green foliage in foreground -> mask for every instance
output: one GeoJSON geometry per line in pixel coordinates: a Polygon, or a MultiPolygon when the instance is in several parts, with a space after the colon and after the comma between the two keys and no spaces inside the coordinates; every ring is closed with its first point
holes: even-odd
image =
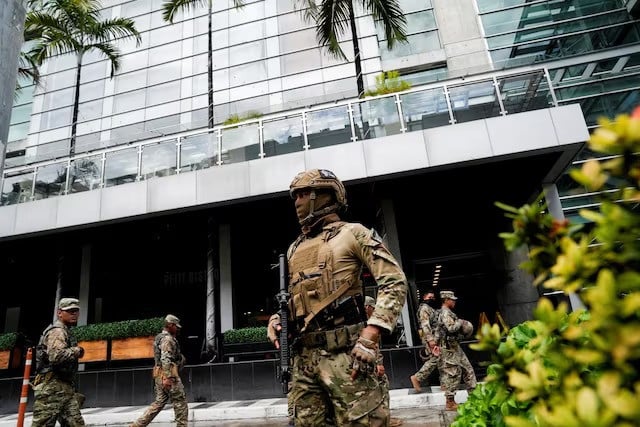
{"type": "Polygon", "coordinates": [[[145,336],[154,336],[158,334],[164,326],[164,319],[161,317],[138,320],[130,320],[107,323],[100,323],[78,326],[73,329],[76,338],[80,341],[88,341],[110,339],[125,338],[145,336]]]}
{"type": "Polygon", "coordinates": [[[531,321],[525,322],[512,330],[506,338],[501,336],[498,325],[484,325],[478,335],[479,341],[473,348],[492,352],[493,361],[485,384],[477,388],[461,408],[453,427],[484,426],[534,427],[631,427],[640,425],[640,218],[637,208],[640,197],[640,125],[640,108],[633,116],[621,115],[613,122],[604,119],[589,141],[590,150],[602,154],[603,160],[588,160],[581,169],[570,172],[572,177],[591,191],[615,190],[602,194],[599,211],[583,210],[579,214],[590,222],[592,227],[581,229],[551,218],[542,204],[536,203],[518,209],[499,204],[513,220],[513,232],[501,234],[508,251],[527,245],[530,259],[520,266],[535,276],[535,283],[549,289],[578,294],[587,309],[570,312],[564,303],[555,308],[548,299],[541,299],[531,321]]]}
{"type": "Polygon", "coordinates": [[[249,343],[260,343],[268,341],[267,334],[267,329],[265,325],[260,327],[252,327],[237,329],[232,329],[224,332],[224,344],[249,343]]]}

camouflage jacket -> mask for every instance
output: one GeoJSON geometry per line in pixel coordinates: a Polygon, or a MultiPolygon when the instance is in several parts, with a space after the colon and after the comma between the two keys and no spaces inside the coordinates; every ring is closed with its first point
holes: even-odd
{"type": "Polygon", "coordinates": [[[417,312],[417,316],[419,323],[420,329],[422,332],[422,340],[424,345],[431,341],[435,341],[433,330],[436,325],[431,325],[431,319],[435,311],[432,307],[425,303],[421,303],[417,312]]]}
{"type": "Polygon", "coordinates": [[[40,339],[36,352],[36,367],[37,373],[53,372],[56,376],[65,381],[74,382],[78,369],[78,357],[76,353],[77,340],[69,328],[58,319],[54,323],[45,329],[40,339]]]}
{"type": "Polygon", "coordinates": [[[160,334],[157,335],[154,344],[154,355],[156,367],[157,366],[161,367],[163,376],[168,378],[174,376],[172,373],[172,365],[176,365],[176,368],[181,368],[184,362],[184,358],[181,352],[179,343],[176,338],[164,329],[160,334]]]}
{"type": "Polygon", "coordinates": [[[294,301],[297,293],[303,298],[314,298],[319,300],[328,296],[322,295],[323,289],[329,289],[328,294],[343,286],[349,286],[346,296],[361,295],[363,291],[360,276],[365,265],[378,285],[375,310],[367,322],[389,332],[393,331],[406,298],[407,290],[407,283],[405,275],[395,258],[384,245],[379,235],[373,230],[368,229],[359,223],[344,223],[335,216],[336,221],[327,220],[317,234],[302,234],[288,249],[289,271],[289,290],[292,294],[294,315],[306,314],[304,305],[308,304],[312,306],[318,301],[294,301]],[[317,285],[319,292],[295,292],[297,287],[305,289],[306,284],[299,279],[313,278],[331,282],[317,285]]]}
{"type": "Polygon", "coordinates": [[[452,348],[459,345],[458,340],[459,332],[461,328],[462,322],[448,307],[442,306],[438,320],[436,336],[436,340],[438,344],[446,348],[452,348]]]}

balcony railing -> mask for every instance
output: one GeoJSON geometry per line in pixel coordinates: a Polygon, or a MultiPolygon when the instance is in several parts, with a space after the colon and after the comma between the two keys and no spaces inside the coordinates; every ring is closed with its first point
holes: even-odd
{"type": "Polygon", "coordinates": [[[23,165],[4,170],[0,205],[8,205],[149,179],[321,147],[381,137],[545,108],[558,105],[547,70],[541,68],[526,71],[506,72],[462,78],[448,82],[422,86],[393,94],[321,105],[258,118],[232,125],[179,133],[68,156],[68,147],[59,148],[42,145],[26,148],[23,165]]]}

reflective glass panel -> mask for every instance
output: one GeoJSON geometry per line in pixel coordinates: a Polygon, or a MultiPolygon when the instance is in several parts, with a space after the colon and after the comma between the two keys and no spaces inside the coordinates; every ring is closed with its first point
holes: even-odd
{"type": "Polygon", "coordinates": [[[61,162],[37,168],[34,195],[35,200],[61,195],[64,193],[66,184],[67,166],[67,162],[61,162]]]}
{"type": "Polygon", "coordinates": [[[180,165],[181,171],[190,171],[208,168],[217,164],[218,158],[218,148],[217,139],[215,133],[202,133],[204,134],[195,135],[183,138],[181,148],[181,161],[180,165]]]}
{"type": "Polygon", "coordinates": [[[177,153],[176,148],[177,148],[175,139],[156,144],[143,146],[141,165],[141,175],[143,179],[148,179],[154,177],[159,177],[172,175],[176,173],[177,153]]]}
{"type": "Polygon", "coordinates": [[[301,115],[296,115],[263,122],[263,131],[264,149],[265,157],[303,150],[304,142],[301,115]]]}
{"type": "Polygon", "coordinates": [[[92,190],[100,187],[102,172],[102,155],[97,155],[76,159],[71,161],[69,184],[69,192],[72,193],[92,190]]]}
{"type": "Polygon", "coordinates": [[[397,107],[394,96],[386,97],[353,104],[354,123],[356,127],[356,133],[359,139],[368,139],[397,134],[400,133],[400,122],[397,107]]]}
{"type": "Polygon", "coordinates": [[[545,108],[552,106],[552,100],[546,80],[542,71],[541,72],[518,76],[502,77],[497,78],[505,110],[509,114],[545,108]]]}
{"type": "Polygon", "coordinates": [[[224,163],[236,163],[259,158],[259,136],[258,123],[248,125],[235,127],[222,130],[221,152],[221,158],[224,163]]]}
{"type": "Polygon", "coordinates": [[[436,88],[423,91],[400,95],[402,103],[403,113],[405,117],[405,125],[409,131],[426,129],[450,124],[450,119],[449,112],[443,88],[436,88]]]}
{"type": "Polygon", "coordinates": [[[31,199],[33,176],[34,170],[27,170],[14,175],[5,175],[0,202],[1,205],[8,205],[25,202],[31,199]]]}
{"type": "Polygon", "coordinates": [[[347,106],[340,106],[327,109],[312,111],[307,113],[307,137],[310,148],[314,148],[351,142],[352,135],[350,121],[347,106]]]}
{"type": "Polygon", "coordinates": [[[105,172],[105,186],[111,186],[134,182],[138,174],[138,155],[136,146],[128,149],[106,153],[105,172]]]}
{"type": "Polygon", "coordinates": [[[500,116],[500,107],[492,81],[484,81],[475,83],[449,87],[450,98],[454,116],[457,122],[467,122],[492,117],[496,117],[500,116]]]}

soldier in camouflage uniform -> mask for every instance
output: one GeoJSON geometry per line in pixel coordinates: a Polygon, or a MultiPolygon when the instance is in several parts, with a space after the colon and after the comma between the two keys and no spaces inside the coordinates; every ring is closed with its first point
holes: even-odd
{"type": "Polygon", "coordinates": [[[475,388],[477,383],[474,371],[469,360],[459,344],[459,340],[463,330],[474,329],[467,320],[460,319],[454,314],[452,310],[455,306],[457,298],[452,291],[440,291],[440,297],[442,300],[442,306],[438,320],[436,339],[441,349],[441,360],[442,364],[441,373],[441,387],[445,393],[446,401],[446,410],[456,410],[457,406],[454,397],[462,376],[464,374],[463,380],[469,392],[472,392],[475,388]]]}
{"type": "Polygon", "coordinates": [[[185,360],[176,337],[181,327],[180,320],[175,316],[170,314],[165,317],[165,325],[162,332],[156,336],[154,343],[154,350],[155,366],[153,372],[155,387],[155,400],[143,414],[129,427],[146,427],[164,407],[169,400],[173,403],[176,425],[180,427],[186,427],[188,422],[188,409],[184,387],[178,372],[183,367],[185,360]]]}
{"type": "Polygon", "coordinates": [[[424,349],[425,354],[423,366],[414,374],[409,378],[416,392],[421,393],[421,383],[426,382],[435,368],[439,366],[440,360],[440,349],[436,342],[433,331],[436,325],[431,325],[431,321],[435,314],[435,310],[430,304],[435,304],[435,293],[429,291],[424,294],[423,301],[420,305],[417,314],[418,319],[420,326],[420,335],[425,348],[424,349]]]}
{"type": "MultiPolygon", "coordinates": [[[[313,169],[297,174],[289,188],[303,233],[290,246],[287,255],[288,262],[291,323],[297,327],[290,396],[292,401],[296,427],[324,426],[327,419],[335,419],[339,426],[387,426],[389,422],[388,392],[376,371],[381,333],[391,333],[406,299],[407,283],[403,271],[375,231],[367,229],[361,224],[342,221],[339,216],[346,206],[346,194],[343,184],[330,170],[313,169]],[[378,296],[375,309],[368,321],[364,312],[363,291],[360,275],[365,265],[378,284],[378,296]]],[[[278,337],[279,316],[272,316],[268,326],[268,337],[275,343],[278,337]]]]}
{"type": "Polygon", "coordinates": [[[77,386],[78,359],[84,355],[84,348],[77,346],[77,340],[69,328],[77,324],[79,313],[79,300],[72,298],[63,298],[59,301],[57,313],[57,320],[43,331],[36,349],[36,377],[33,384],[35,398],[33,410],[32,427],[53,426],[58,419],[62,424],[73,427],[85,425],[76,396],[77,386]]]}

